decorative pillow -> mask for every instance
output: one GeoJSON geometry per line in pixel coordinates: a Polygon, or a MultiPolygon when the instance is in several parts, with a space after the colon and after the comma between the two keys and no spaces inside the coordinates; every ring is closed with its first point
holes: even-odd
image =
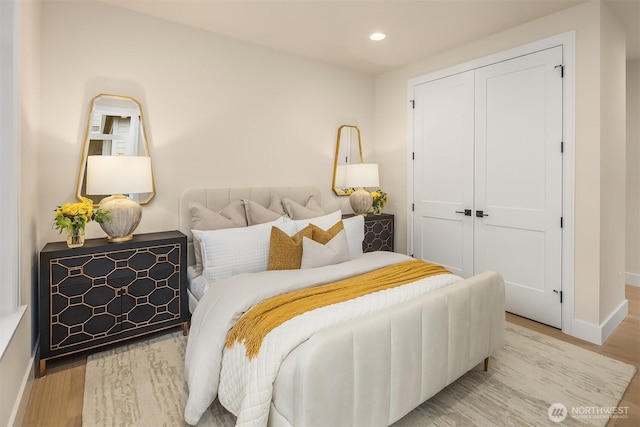
{"type": "Polygon", "coordinates": [[[321,244],[326,244],[338,234],[339,232],[344,230],[343,222],[339,221],[326,230],[323,229],[314,224],[311,224],[307,227],[312,229],[312,240],[321,244]]]}
{"type": "Polygon", "coordinates": [[[349,248],[345,231],[341,230],[330,240],[325,245],[303,236],[303,247],[301,265],[302,269],[318,267],[336,264],[350,260],[349,252],[349,248]]]}
{"type": "Polygon", "coordinates": [[[249,226],[274,221],[283,216],[285,214],[280,214],[262,206],[256,202],[249,200],[243,200],[247,221],[249,226]]]}
{"type": "Polygon", "coordinates": [[[304,206],[288,198],[284,198],[282,201],[285,210],[289,217],[295,220],[308,219],[316,217],[325,214],[315,196],[311,195],[306,201],[304,206]]]}
{"type": "Polygon", "coordinates": [[[345,232],[346,232],[349,248],[350,255],[351,259],[356,259],[363,255],[364,227],[364,217],[360,215],[356,215],[342,220],[345,232]]]}
{"type": "Polygon", "coordinates": [[[337,222],[341,220],[342,216],[341,210],[338,210],[329,214],[309,219],[303,219],[294,221],[299,232],[301,230],[310,224],[316,225],[324,230],[328,229],[332,226],[337,222]]]}
{"type": "MultiPolygon", "coordinates": [[[[219,212],[213,211],[198,203],[194,202],[188,204],[191,216],[192,229],[197,230],[214,230],[247,226],[247,220],[243,203],[238,200],[231,203],[219,212]]],[[[193,234],[195,265],[193,272],[193,277],[201,276],[203,269],[201,250],[201,241],[193,234]]]]}
{"type": "Polygon", "coordinates": [[[303,249],[302,242],[303,237],[312,238],[313,233],[312,226],[308,226],[292,236],[289,235],[277,227],[271,227],[270,244],[267,270],[283,270],[300,269],[303,249]]]}
{"type": "Polygon", "coordinates": [[[271,201],[269,207],[268,205],[268,209],[272,211],[277,213],[282,216],[287,216],[287,212],[285,211],[284,206],[282,200],[279,195],[272,195],[271,201]]]}
{"type": "Polygon", "coordinates": [[[213,230],[236,227],[248,226],[244,205],[240,199],[232,202],[222,210],[218,212],[213,211],[198,203],[193,202],[189,203],[189,207],[191,216],[192,229],[201,230],[213,230]]]}
{"type": "Polygon", "coordinates": [[[238,274],[262,271],[266,271],[268,262],[271,228],[275,226],[281,229],[289,235],[295,234],[297,230],[294,222],[289,219],[279,218],[278,220],[268,223],[240,228],[234,228],[206,231],[193,231],[194,235],[201,233],[202,243],[202,254],[205,280],[208,285],[238,274]]]}

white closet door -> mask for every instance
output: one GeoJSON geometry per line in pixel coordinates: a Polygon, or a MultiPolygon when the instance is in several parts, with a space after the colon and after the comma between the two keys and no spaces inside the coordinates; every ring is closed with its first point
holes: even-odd
{"type": "Polygon", "coordinates": [[[555,327],[561,327],[561,307],[560,303],[562,246],[561,234],[562,198],[562,79],[558,65],[562,64],[562,47],[557,47],[482,68],[476,69],[475,156],[475,210],[489,216],[475,217],[474,254],[475,274],[490,269],[500,272],[506,280],[506,310],[555,327]]]}
{"type": "Polygon", "coordinates": [[[465,216],[464,211],[473,209],[473,193],[474,83],[473,70],[416,86],[415,92],[414,133],[414,220],[413,225],[414,257],[445,266],[453,273],[465,277],[473,276],[473,216],[465,216]]]}

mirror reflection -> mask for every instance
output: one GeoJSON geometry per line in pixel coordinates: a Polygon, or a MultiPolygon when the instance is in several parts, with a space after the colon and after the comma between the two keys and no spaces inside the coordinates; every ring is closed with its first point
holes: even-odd
{"type": "MultiPolygon", "coordinates": [[[[92,99],[78,178],[76,197],[88,197],[97,204],[103,198],[111,195],[86,195],[86,164],[88,155],[111,156],[115,155],[132,156],[150,156],[143,120],[141,104],[134,98],[123,96],[100,94],[92,99]]],[[[154,191],[149,193],[130,194],[126,195],[141,204],[148,203],[155,195],[155,185],[154,191]]]]}
{"type": "Polygon", "coordinates": [[[349,125],[343,125],[338,128],[334,166],[332,188],[335,194],[339,196],[346,196],[347,194],[343,185],[344,175],[344,165],[356,163],[364,163],[363,158],[360,131],[357,126],[349,125]]]}

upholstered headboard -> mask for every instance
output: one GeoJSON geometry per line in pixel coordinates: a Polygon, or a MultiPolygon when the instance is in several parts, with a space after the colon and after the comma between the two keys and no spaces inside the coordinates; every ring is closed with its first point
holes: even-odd
{"type": "Polygon", "coordinates": [[[188,203],[193,202],[199,203],[207,208],[217,212],[226,207],[230,202],[242,199],[251,200],[265,207],[269,206],[273,195],[278,195],[282,198],[289,198],[298,203],[303,204],[307,201],[310,196],[314,195],[319,202],[321,199],[321,193],[317,188],[308,186],[293,186],[289,187],[255,187],[199,188],[187,189],[181,194],[179,204],[179,230],[183,233],[188,236],[188,265],[193,265],[194,261],[191,228],[191,216],[188,203]]]}

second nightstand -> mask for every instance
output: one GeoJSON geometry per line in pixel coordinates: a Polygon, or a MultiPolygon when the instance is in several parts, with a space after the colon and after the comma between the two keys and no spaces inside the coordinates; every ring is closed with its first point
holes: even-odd
{"type": "MultiPolygon", "coordinates": [[[[384,251],[394,251],[394,215],[384,213],[377,215],[370,213],[364,217],[365,236],[363,243],[363,252],[384,251]]],[[[345,218],[353,216],[353,214],[342,215],[345,218]]]]}

